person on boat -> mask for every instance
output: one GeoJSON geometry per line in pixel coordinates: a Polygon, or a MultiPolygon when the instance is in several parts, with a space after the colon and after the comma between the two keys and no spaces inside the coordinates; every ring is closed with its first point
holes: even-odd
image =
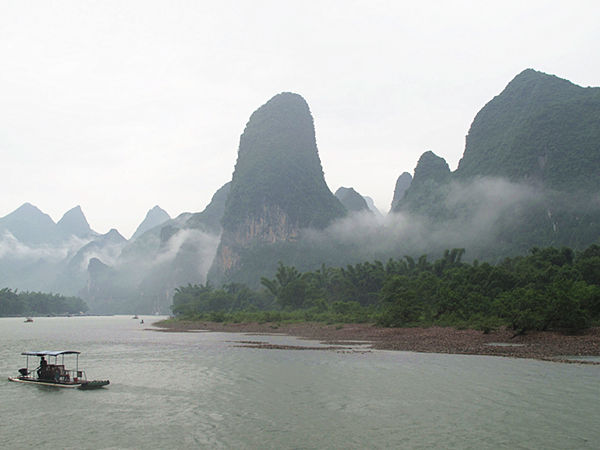
{"type": "Polygon", "coordinates": [[[46,373],[47,369],[47,361],[46,361],[44,356],[41,356],[41,359],[39,368],[37,374],[38,372],[38,378],[45,378],[46,373]]]}

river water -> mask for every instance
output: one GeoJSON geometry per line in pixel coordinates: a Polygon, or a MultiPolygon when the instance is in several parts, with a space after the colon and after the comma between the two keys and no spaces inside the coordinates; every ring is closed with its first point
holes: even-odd
{"type": "Polygon", "coordinates": [[[35,318],[33,323],[24,323],[22,318],[0,318],[0,448],[85,449],[262,448],[284,449],[289,448],[528,448],[551,449],[598,448],[600,444],[600,366],[580,365],[491,357],[379,351],[275,350],[237,347],[235,341],[264,341],[288,345],[319,345],[285,336],[253,336],[225,333],[167,333],[148,330],[155,317],[143,317],[144,325],[128,316],[103,317],[35,318]],[[94,391],[47,388],[6,381],[26,363],[22,351],[75,349],[82,352],[78,362],[90,378],[111,380],[109,387],[94,391]]]}

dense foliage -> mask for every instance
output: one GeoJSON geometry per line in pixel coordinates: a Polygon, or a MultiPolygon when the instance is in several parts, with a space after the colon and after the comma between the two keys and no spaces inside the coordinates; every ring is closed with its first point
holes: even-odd
{"type": "Polygon", "coordinates": [[[216,289],[209,285],[189,285],[176,290],[172,309],[178,317],[233,321],[252,320],[274,321],[287,320],[319,320],[333,322],[374,322],[386,326],[439,325],[469,326],[487,331],[498,326],[505,325],[517,331],[558,329],[581,330],[600,319],[600,246],[594,245],[577,254],[568,248],[533,248],[527,256],[508,258],[496,265],[463,262],[464,249],[447,250],[442,257],[432,263],[424,255],[417,259],[407,256],[399,260],[366,262],[341,268],[323,266],[316,271],[301,273],[295,268],[280,264],[273,279],[262,278],[263,291],[255,291],[239,284],[216,289]]]}
{"type": "Polygon", "coordinates": [[[61,295],[38,292],[19,292],[6,288],[0,289],[0,316],[50,315],[61,314],[74,314],[87,311],[88,307],[82,299],[77,297],[66,297],[61,295]]]}

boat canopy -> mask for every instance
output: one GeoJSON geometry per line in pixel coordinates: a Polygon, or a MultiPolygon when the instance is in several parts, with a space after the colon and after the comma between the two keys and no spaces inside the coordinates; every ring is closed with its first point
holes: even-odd
{"type": "Polygon", "coordinates": [[[21,355],[32,356],[39,356],[37,357],[46,356],[51,356],[55,357],[60,355],[71,354],[79,354],[82,352],[76,351],[70,351],[66,350],[68,351],[40,351],[34,352],[36,351],[28,352],[22,352],[21,355]]]}

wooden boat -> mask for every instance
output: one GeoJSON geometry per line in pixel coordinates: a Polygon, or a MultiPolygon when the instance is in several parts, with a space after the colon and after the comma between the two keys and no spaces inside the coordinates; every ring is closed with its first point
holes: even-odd
{"type": "Polygon", "coordinates": [[[31,317],[27,317],[24,321],[25,323],[29,323],[33,322],[33,319],[31,317]]]}
{"type": "Polygon", "coordinates": [[[9,377],[9,381],[55,387],[68,388],[93,389],[102,387],[110,384],[109,380],[88,380],[84,370],[80,370],[78,364],[79,351],[36,351],[20,353],[27,357],[27,362],[26,367],[18,370],[20,375],[15,377],[9,377]],[[65,369],[64,360],[66,355],[76,355],[75,369],[65,369]],[[34,369],[29,370],[29,356],[40,357],[40,365],[34,369]],[[52,365],[46,361],[46,357],[54,358],[52,365]],[[58,358],[61,357],[60,365],[58,358]]]}

